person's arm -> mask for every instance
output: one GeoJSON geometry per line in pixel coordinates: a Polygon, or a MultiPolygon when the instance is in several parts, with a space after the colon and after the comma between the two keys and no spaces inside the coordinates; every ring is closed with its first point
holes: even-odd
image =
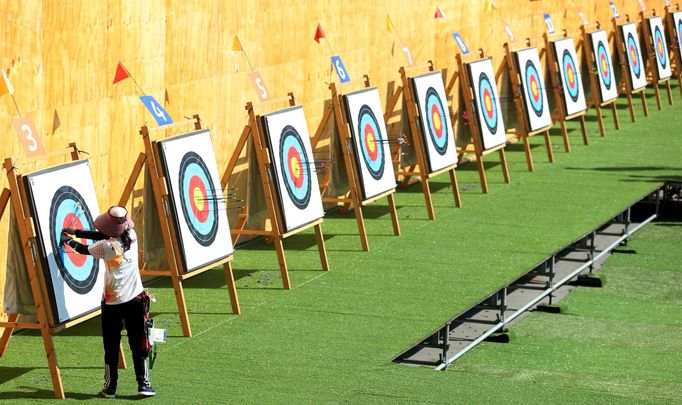
{"type": "Polygon", "coordinates": [[[73,239],[65,232],[62,232],[61,242],[68,245],[78,253],[85,255],[90,255],[98,259],[111,260],[116,257],[116,247],[108,240],[100,240],[90,245],[85,245],[78,242],[73,239]]]}
{"type": "Polygon", "coordinates": [[[63,233],[62,236],[61,241],[62,243],[67,245],[73,249],[75,251],[80,254],[86,255],[90,255],[90,253],[88,249],[88,246],[80,243],[73,239],[65,233],[63,233]]]}
{"type": "Polygon", "coordinates": [[[109,239],[109,237],[98,231],[94,230],[89,230],[77,229],[74,227],[63,228],[63,232],[68,234],[73,235],[79,238],[83,238],[96,241],[100,240],[109,239]]]}

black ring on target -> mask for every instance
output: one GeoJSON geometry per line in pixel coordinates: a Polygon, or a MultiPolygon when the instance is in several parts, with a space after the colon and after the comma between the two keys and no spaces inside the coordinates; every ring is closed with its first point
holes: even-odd
{"type": "Polygon", "coordinates": [[[442,156],[446,153],[448,146],[448,133],[447,122],[445,118],[445,109],[438,94],[434,88],[430,87],[426,93],[424,106],[425,105],[426,120],[431,141],[438,154],[442,156]]]}
{"type": "Polygon", "coordinates": [[[383,137],[377,120],[371,108],[367,105],[363,105],[358,112],[358,129],[360,149],[361,154],[366,167],[371,177],[379,181],[383,176],[385,164],[385,160],[383,144],[383,137]]]}
{"type": "Polygon", "coordinates": [[[664,70],[667,66],[667,60],[664,43],[664,39],[659,26],[656,26],[654,32],[654,45],[656,49],[656,53],[659,63],[664,70]]]}
{"type": "Polygon", "coordinates": [[[632,33],[628,33],[627,42],[627,51],[629,58],[630,65],[635,76],[638,78],[641,76],[641,63],[639,59],[639,48],[636,41],[634,39],[632,33]]]}
{"type": "Polygon", "coordinates": [[[682,48],[682,21],[681,19],[678,23],[677,30],[678,48],[679,46],[678,53],[680,48],[681,50],[682,48]]]}
{"type": "Polygon", "coordinates": [[[541,117],[544,109],[544,100],[541,88],[541,83],[539,74],[537,68],[531,60],[527,60],[525,68],[525,79],[526,93],[532,109],[536,116],[541,117]],[[533,87],[533,82],[535,83],[535,87],[533,87]]]}
{"type": "Polygon", "coordinates": [[[574,59],[568,50],[565,49],[562,55],[562,65],[564,80],[565,87],[567,90],[569,96],[573,102],[577,102],[579,95],[579,87],[577,66],[575,63],[574,59]]]}
{"type": "Polygon", "coordinates": [[[604,44],[601,40],[598,44],[597,49],[596,56],[598,69],[601,80],[605,87],[610,90],[612,85],[612,80],[613,74],[611,68],[611,63],[609,59],[608,53],[604,44]]]}
{"type": "Polygon", "coordinates": [[[497,114],[496,101],[494,98],[494,94],[492,85],[486,73],[482,72],[479,77],[479,109],[480,107],[484,118],[484,121],[487,127],[492,134],[496,133],[498,126],[498,119],[497,114]]]}
{"type": "Polygon", "coordinates": [[[71,251],[67,252],[67,248],[60,244],[62,229],[66,227],[75,226],[80,229],[95,229],[93,219],[88,207],[80,193],[70,186],[62,186],[54,193],[50,206],[49,219],[50,243],[56,265],[65,282],[74,292],[83,295],[91,291],[95,284],[99,270],[99,261],[88,255],[81,255],[71,251]]]}
{"type": "Polygon", "coordinates": [[[308,206],[311,195],[311,181],[310,168],[311,162],[306,153],[301,137],[297,131],[293,126],[287,125],[282,131],[279,148],[280,169],[284,184],[288,194],[293,204],[300,209],[304,209],[308,206]]]}
{"type": "Polygon", "coordinates": [[[203,159],[196,152],[188,152],[182,157],[178,175],[180,188],[179,193],[180,203],[187,227],[197,243],[203,246],[209,246],[216,240],[218,228],[218,208],[217,199],[223,198],[222,194],[217,194],[217,189],[214,185],[209,171],[203,159]]]}

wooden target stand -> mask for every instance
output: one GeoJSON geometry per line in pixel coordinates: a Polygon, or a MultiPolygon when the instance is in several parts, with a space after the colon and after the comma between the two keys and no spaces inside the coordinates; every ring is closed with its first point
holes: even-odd
{"type": "MultiPolygon", "coordinates": [[[[469,117],[469,125],[472,141],[474,148],[481,185],[483,193],[488,194],[488,183],[483,158],[487,155],[498,151],[504,182],[510,184],[510,178],[508,166],[505,153],[506,143],[486,150],[482,142],[480,126],[474,107],[475,102],[474,97],[474,91],[466,70],[466,65],[477,60],[485,58],[484,50],[478,49],[478,55],[464,55],[457,53],[456,58],[458,70],[453,77],[447,89],[450,90],[455,86],[457,80],[459,80],[465,105],[465,110],[469,117]]],[[[462,149],[467,151],[468,146],[462,149]]]]}
{"type": "Polygon", "coordinates": [[[151,139],[152,133],[164,131],[167,136],[171,130],[180,128],[187,129],[189,125],[193,125],[194,130],[202,129],[199,115],[193,115],[193,120],[152,128],[145,124],[139,131],[144,143],[145,151],[140,153],[119,201],[119,205],[125,206],[129,200],[137,180],[145,164],[149,170],[152,190],[159,220],[168,263],[168,269],[147,269],[145,263],[140,270],[141,277],[170,277],[175,293],[183,334],[186,338],[192,336],[191,327],[184,294],[183,281],[223,264],[224,271],[233,314],[240,314],[240,308],[231,263],[233,255],[188,273],[186,273],[182,263],[180,245],[175,230],[177,225],[169,210],[169,193],[166,183],[158,150],[157,141],[151,139]]]}
{"type": "MultiPolygon", "coordinates": [[[[589,74],[592,96],[588,103],[595,108],[600,132],[600,136],[605,137],[605,127],[602,109],[609,107],[611,108],[614,122],[614,126],[616,130],[620,129],[619,119],[617,111],[617,97],[610,101],[600,102],[600,89],[598,61],[596,59],[595,51],[592,46],[592,42],[590,39],[590,34],[602,29],[598,21],[592,24],[580,26],[582,40],[582,44],[585,60],[588,64],[589,68],[589,74]]],[[[607,38],[611,37],[607,33],[607,38]]]]}
{"type": "MultiPolygon", "coordinates": [[[[552,48],[552,42],[560,39],[569,38],[566,29],[561,32],[557,32],[553,34],[543,33],[545,44],[545,52],[552,84],[554,92],[557,112],[556,118],[560,123],[565,150],[568,154],[571,150],[566,123],[568,120],[579,119],[581,130],[584,146],[589,144],[588,134],[586,128],[585,116],[588,109],[571,115],[567,114],[562,93],[563,93],[563,86],[560,80],[559,66],[552,48]]],[[[578,69],[579,61],[575,61],[578,69]]],[[[582,85],[582,81],[579,81],[580,85],[582,85]]]]}
{"type": "Polygon", "coordinates": [[[523,139],[525,154],[529,171],[534,172],[534,165],[530,146],[529,137],[539,134],[543,134],[547,151],[549,163],[555,163],[551,142],[549,130],[552,128],[552,124],[534,131],[530,130],[530,124],[528,116],[529,112],[526,115],[526,107],[523,100],[521,75],[514,60],[514,52],[533,46],[529,37],[524,45],[512,46],[508,43],[504,44],[506,64],[508,69],[513,92],[514,101],[518,119],[521,127],[515,133],[523,139]]]}
{"type": "MultiPolygon", "coordinates": [[[[239,214],[239,220],[237,224],[232,230],[232,237],[235,244],[240,235],[265,236],[267,242],[272,242],[275,247],[284,289],[292,289],[283,245],[283,239],[313,227],[315,232],[321,264],[323,271],[329,271],[329,265],[321,226],[323,217],[299,228],[287,232],[284,227],[279,206],[275,200],[277,191],[271,173],[272,163],[270,159],[264,129],[259,115],[255,114],[253,102],[248,102],[245,107],[249,117],[249,122],[244,128],[239,140],[221,180],[222,188],[226,189],[230,178],[236,166],[240,156],[250,138],[253,143],[259,172],[261,180],[261,186],[264,193],[270,228],[264,230],[244,229],[248,218],[248,207],[244,206],[239,214]]],[[[293,93],[289,93],[286,97],[264,101],[264,104],[270,104],[286,102],[291,107],[296,105],[293,93]]]]}
{"type": "Polygon", "coordinates": [[[621,67],[621,80],[620,87],[625,94],[628,102],[631,119],[632,122],[636,122],[636,118],[635,114],[634,105],[632,100],[633,96],[639,94],[641,98],[643,111],[645,117],[649,116],[645,92],[646,86],[637,90],[633,90],[631,82],[629,78],[629,67],[626,52],[627,52],[625,40],[622,36],[620,26],[630,22],[630,16],[626,15],[623,22],[619,23],[617,19],[613,17],[612,21],[616,42],[616,47],[621,67]]]}
{"type": "MultiPolygon", "coordinates": [[[[658,75],[656,49],[653,38],[654,33],[651,30],[648,20],[653,17],[656,17],[656,12],[653,8],[650,12],[640,12],[641,30],[643,34],[647,57],[647,64],[648,76],[650,76],[654,89],[658,111],[662,110],[662,103],[659,86],[665,86],[667,91],[667,96],[669,105],[673,105],[672,89],[670,83],[670,77],[661,79],[658,75]]],[[[668,53],[669,64],[671,59],[668,53]]],[[[665,23],[664,18],[661,22],[665,23]]]]}
{"type": "Polygon", "coordinates": [[[673,15],[674,12],[680,11],[680,5],[677,3],[673,5],[665,7],[666,14],[664,18],[664,22],[667,28],[669,41],[668,45],[669,49],[670,60],[672,65],[674,74],[678,81],[678,87],[682,96],[682,51],[679,46],[680,40],[679,42],[678,37],[674,22],[673,15]]]}
{"type": "MultiPolygon", "coordinates": [[[[399,237],[401,232],[394,197],[395,189],[362,201],[361,180],[357,168],[357,158],[350,144],[352,140],[345,103],[342,99],[343,95],[338,91],[336,83],[331,83],[329,87],[331,91],[331,103],[326,107],[321,121],[311,142],[313,151],[318,145],[323,131],[332,115],[334,116],[336,125],[336,134],[339,138],[345,169],[348,175],[349,191],[346,196],[324,197],[329,182],[320,185],[320,191],[323,196],[322,201],[326,203],[344,203],[343,210],[346,212],[352,208],[355,214],[361,245],[364,252],[370,250],[362,208],[363,207],[383,198],[387,199],[394,235],[399,237]]],[[[368,75],[364,75],[361,81],[364,89],[371,87],[368,75]]],[[[339,83],[339,87],[342,85],[347,88],[359,81],[350,81],[345,83],[339,83]]],[[[333,164],[331,164],[327,175],[327,179],[331,178],[330,174],[333,164]]]]}
{"type": "MultiPolygon", "coordinates": [[[[59,365],[52,336],[56,333],[84,322],[101,314],[101,308],[76,319],[58,325],[53,318],[53,309],[49,298],[45,276],[48,272],[38,257],[36,237],[36,220],[30,213],[27,195],[22,177],[18,170],[17,165],[65,155],[69,155],[72,161],[80,160],[79,151],[75,143],[71,143],[68,148],[50,153],[37,157],[14,160],[10,158],[5,159],[4,165],[9,185],[9,189],[5,187],[0,195],[0,219],[4,213],[7,205],[10,201],[17,221],[23,256],[25,262],[32,293],[36,308],[37,322],[18,322],[19,313],[9,313],[7,321],[0,322],[0,328],[4,328],[0,341],[0,358],[4,354],[14,329],[32,329],[40,331],[51,377],[55,398],[64,400],[65,396],[59,365]]],[[[121,348],[119,354],[119,368],[126,368],[125,358],[121,348]]]]}

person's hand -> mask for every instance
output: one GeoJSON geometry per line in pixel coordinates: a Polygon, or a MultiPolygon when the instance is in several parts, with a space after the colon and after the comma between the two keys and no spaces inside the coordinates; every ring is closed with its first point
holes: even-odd
{"type": "Polygon", "coordinates": [[[66,232],[62,232],[60,240],[60,245],[64,245],[69,243],[68,242],[72,240],[71,236],[66,232]]]}
{"type": "Polygon", "coordinates": [[[62,232],[70,235],[74,235],[77,229],[73,226],[69,226],[71,227],[64,228],[63,227],[62,232]]]}

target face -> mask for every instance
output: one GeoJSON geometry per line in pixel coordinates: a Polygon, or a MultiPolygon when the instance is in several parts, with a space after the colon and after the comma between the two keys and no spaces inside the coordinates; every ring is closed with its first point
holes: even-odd
{"type": "Polygon", "coordinates": [[[294,127],[288,125],[284,127],[280,140],[279,150],[280,168],[286,190],[293,204],[300,209],[305,209],[310,201],[311,189],[310,159],[307,155],[300,136],[294,127]]]}
{"type": "MultiPolygon", "coordinates": [[[[53,312],[51,322],[54,325],[76,319],[99,308],[103,289],[103,263],[91,256],[78,254],[67,246],[60,244],[62,229],[72,227],[79,229],[94,230],[94,217],[100,214],[88,161],[77,161],[23,176],[29,203],[29,212],[36,222],[36,239],[40,261],[44,271],[39,273],[41,277],[45,277],[45,283],[53,312]]],[[[93,241],[75,239],[84,244],[89,244],[93,241]]]]}
{"type": "Polygon", "coordinates": [[[620,26],[621,30],[622,38],[624,38],[625,48],[625,53],[628,64],[628,69],[630,81],[633,90],[637,90],[645,87],[647,83],[646,79],[644,62],[643,62],[639,45],[639,39],[635,23],[629,23],[620,26]]]}
{"type": "Polygon", "coordinates": [[[485,149],[489,149],[503,144],[507,141],[500,106],[498,101],[499,97],[494,77],[494,72],[491,59],[488,58],[473,62],[467,64],[470,81],[474,91],[474,101],[483,147],[485,149]]]}
{"type": "Polygon", "coordinates": [[[572,115],[583,111],[587,108],[584,96],[584,90],[581,81],[580,72],[577,63],[577,58],[574,43],[572,38],[567,38],[553,42],[555,54],[559,67],[559,74],[561,81],[563,100],[567,115],[572,115]]]}
{"type": "Polygon", "coordinates": [[[537,48],[528,48],[514,52],[514,59],[516,63],[516,68],[519,73],[524,104],[525,116],[528,123],[529,131],[535,131],[552,125],[551,117],[547,103],[547,96],[543,77],[540,72],[540,63],[539,54],[537,48]]]}
{"type": "Polygon", "coordinates": [[[222,190],[210,134],[207,129],[164,139],[157,143],[167,187],[169,191],[170,213],[173,219],[172,223],[181,255],[183,272],[190,272],[216,263],[233,254],[233,248],[227,216],[227,204],[222,190]]]}
{"type": "Polygon", "coordinates": [[[419,114],[419,134],[413,137],[423,143],[426,152],[427,168],[430,173],[457,166],[457,157],[451,121],[441,72],[430,72],[410,79],[419,114]]]}
{"type": "MultiPolygon", "coordinates": [[[[677,46],[678,46],[678,52],[674,52],[679,56],[677,58],[679,63],[682,63],[682,54],[679,50],[682,49],[682,12],[679,11],[671,13],[671,17],[674,29],[674,33],[676,37],[677,46]]],[[[671,38],[671,41],[675,41],[675,39],[671,38]]]]}
{"type": "Polygon", "coordinates": [[[297,106],[262,116],[263,127],[272,165],[272,178],[275,183],[277,201],[280,211],[284,233],[299,228],[323,217],[324,213],[319,188],[308,130],[303,108],[297,106]]]}
{"type": "Polygon", "coordinates": [[[658,80],[662,80],[671,77],[672,73],[669,58],[667,45],[664,33],[663,23],[661,17],[653,17],[648,19],[649,28],[651,33],[652,41],[656,58],[656,71],[658,80]]]}
{"type": "Polygon", "coordinates": [[[188,152],[181,159],[178,177],[180,181],[180,195],[182,212],[191,234],[198,243],[203,246],[209,246],[215,241],[218,227],[218,206],[217,201],[220,196],[214,185],[207,167],[202,158],[196,152],[188,152]]]}
{"type": "Polygon", "coordinates": [[[360,183],[363,201],[396,188],[395,176],[392,163],[386,161],[390,154],[390,146],[388,142],[386,126],[383,117],[383,112],[380,97],[377,88],[368,88],[344,95],[345,111],[350,130],[353,159],[360,183]]]}
{"type": "Polygon", "coordinates": [[[608,45],[608,39],[606,31],[601,30],[590,33],[590,38],[593,55],[597,68],[597,74],[599,86],[600,101],[603,103],[617,98],[618,94],[617,86],[615,84],[615,78],[612,64],[610,51],[608,45]]]}

